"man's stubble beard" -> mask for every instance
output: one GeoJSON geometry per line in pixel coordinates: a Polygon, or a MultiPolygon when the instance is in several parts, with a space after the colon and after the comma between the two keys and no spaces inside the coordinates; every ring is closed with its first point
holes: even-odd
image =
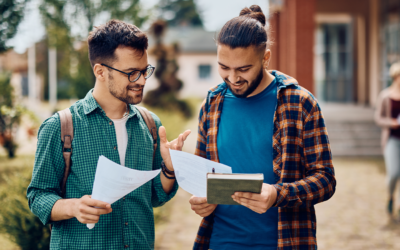
{"type": "MultiPolygon", "coordinates": [[[[239,98],[246,98],[255,91],[261,82],[263,78],[263,73],[264,69],[261,67],[260,71],[256,78],[250,83],[249,87],[244,93],[239,95],[234,92],[236,91],[232,89],[230,85],[230,84],[227,83],[228,88],[229,88],[233,95],[239,98]]],[[[226,83],[226,80],[225,81],[226,83]]]]}
{"type": "MultiPolygon", "coordinates": [[[[122,92],[124,93],[119,93],[116,85],[114,81],[113,75],[112,72],[109,72],[109,76],[108,78],[109,82],[109,86],[108,86],[110,94],[112,95],[116,98],[127,104],[131,104],[135,105],[140,103],[142,101],[143,97],[143,92],[144,86],[140,86],[140,87],[142,90],[141,94],[134,97],[129,96],[128,93],[128,87],[126,87],[122,92]],[[137,99],[139,100],[134,100],[137,99]]],[[[140,85],[134,85],[136,86],[131,87],[133,86],[129,87],[132,88],[140,85]]]]}

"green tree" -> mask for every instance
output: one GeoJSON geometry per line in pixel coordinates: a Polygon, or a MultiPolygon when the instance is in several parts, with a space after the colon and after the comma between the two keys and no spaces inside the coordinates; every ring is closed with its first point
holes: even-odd
{"type": "Polygon", "coordinates": [[[170,27],[186,25],[192,26],[203,27],[203,22],[200,15],[194,0],[160,0],[159,7],[163,17],[167,22],[170,27]]]}
{"type": "Polygon", "coordinates": [[[20,106],[16,107],[14,105],[14,100],[13,89],[10,83],[10,79],[11,75],[3,72],[0,76],[0,144],[7,150],[9,158],[14,158],[17,145],[14,140],[13,135],[16,127],[20,122],[22,111],[20,106]]]}
{"type": "Polygon", "coordinates": [[[115,0],[43,0],[40,9],[47,32],[47,37],[49,46],[57,48],[57,60],[58,66],[57,73],[59,85],[58,95],[62,98],[74,97],[77,98],[83,98],[89,89],[93,87],[95,79],[88,58],[88,50],[87,45],[83,44],[97,19],[105,22],[112,18],[121,20],[135,24],[137,26],[141,26],[148,17],[141,8],[139,0],[124,0],[126,1],[115,0]]]}
{"type": "Polygon", "coordinates": [[[21,118],[25,115],[32,121],[37,124],[37,118],[33,114],[27,110],[22,106],[17,104],[14,99],[13,88],[10,82],[11,74],[7,73],[1,73],[0,76],[0,144],[7,150],[9,158],[15,157],[15,153],[18,146],[14,139],[16,133],[21,121],[21,118]]]}
{"type": "Polygon", "coordinates": [[[23,17],[24,11],[25,6],[28,0],[1,0],[0,3],[0,53],[1,53],[7,50],[6,42],[16,34],[17,28],[23,17]]]}

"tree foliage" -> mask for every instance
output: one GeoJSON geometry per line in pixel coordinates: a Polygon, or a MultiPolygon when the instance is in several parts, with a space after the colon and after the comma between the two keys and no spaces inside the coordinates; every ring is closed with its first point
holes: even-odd
{"type": "Polygon", "coordinates": [[[24,8],[28,0],[1,0],[0,3],[0,53],[1,53],[7,50],[6,42],[16,34],[17,28],[23,17],[24,12],[24,8]]]}
{"type": "Polygon", "coordinates": [[[10,82],[11,78],[11,74],[7,73],[1,73],[0,76],[0,144],[7,150],[9,158],[15,157],[15,153],[18,146],[14,139],[15,136],[20,124],[21,120],[24,115],[27,115],[31,121],[36,122],[37,121],[34,115],[23,107],[15,102],[14,91],[12,86],[10,82]]]}
{"type": "Polygon", "coordinates": [[[143,14],[139,0],[43,0],[40,10],[47,33],[47,37],[49,46],[57,48],[57,61],[58,65],[57,73],[59,85],[58,96],[62,98],[74,97],[75,98],[83,98],[88,91],[93,88],[95,79],[88,58],[88,48],[85,42],[89,33],[93,28],[94,24],[99,22],[104,23],[111,19],[119,19],[140,26],[147,20],[147,15],[143,14]]]}
{"type": "Polygon", "coordinates": [[[186,25],[192,26],[203,27],[203,22],[200,15],[194,0],[160,0],[159,7],[163,17],[167,22],[170,27],[186,25]]]}

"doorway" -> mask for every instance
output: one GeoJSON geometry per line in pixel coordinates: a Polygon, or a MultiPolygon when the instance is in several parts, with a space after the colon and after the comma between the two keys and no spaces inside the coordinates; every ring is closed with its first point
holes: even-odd
{"type": "Polygon", "coordinates": [[[326,102],[330,102],[349,103],[354,102],[354,89],[353,66],[353,49],[352,26],[351,22],[349,23],[320,23],[317,29],[316,44],[316,61],[315,78],[316,78],[318,98],[326,102]]]}

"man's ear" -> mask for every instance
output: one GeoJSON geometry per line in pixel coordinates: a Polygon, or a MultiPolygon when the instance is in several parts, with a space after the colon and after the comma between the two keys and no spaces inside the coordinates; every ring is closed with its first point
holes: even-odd
{"type": "Polygon", "coordinates": [[[264,54],[263,61],[263,68],[268,68],[271,58],[272,55],[271,52],[272,54],[271,50],[267,49],[266,49],[264,54]]]}
{"type": "Polygon", "coordinates": [[[93,72],[97,80],[101,81],[105,81],[106,77],[106,73],[103,66],[99,64],[95,64],[93,68],[93,72]]]}

